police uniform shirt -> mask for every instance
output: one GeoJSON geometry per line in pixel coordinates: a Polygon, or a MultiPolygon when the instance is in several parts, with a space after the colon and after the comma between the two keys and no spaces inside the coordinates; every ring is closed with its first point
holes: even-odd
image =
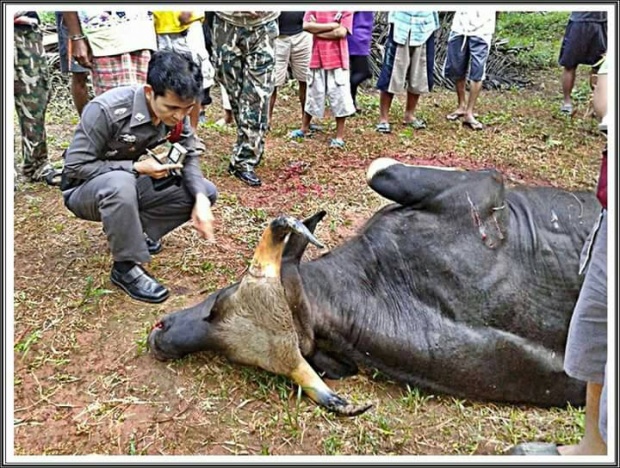
{"type": "MultiPolygon", "coordinates": [[[[165,142],[171,129],[161,122],[158,126],[152,123],[143,85],[134,85],[115,88],[96,97],[85,106],[73,139],[66,152],[64,170],[68,178],[76,181],[75,185],[111,171],[121,170],[131,172],[134,162],[149,149],[153,148],[165,142]]],[[[189,123],[189,118],[185,116],[182,133],[178,142],[188,150],[182,172],[185,185],[194,197],[199,193],[206,194],[196,149],[194,133],[189,123]]]]}

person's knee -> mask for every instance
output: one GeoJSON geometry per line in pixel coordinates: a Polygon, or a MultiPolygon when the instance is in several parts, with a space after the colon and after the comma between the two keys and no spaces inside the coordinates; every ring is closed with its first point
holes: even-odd
{"type": "Polygon", "coordinates": [[[97,201],[100,208],[106,205],[113,203],[120,206],[133,204],[137,202],[137,193],[136,180],[133,174],[127,173],[123,171],[114,171],[119,173],[113,177],[109,177],[107,183],[101,186],[97,192],[97,201]]]}

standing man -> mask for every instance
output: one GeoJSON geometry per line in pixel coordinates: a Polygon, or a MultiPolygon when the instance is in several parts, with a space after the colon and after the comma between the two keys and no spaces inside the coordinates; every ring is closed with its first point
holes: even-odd
{"type": "Polygon", "coordinates": [[[269,112],[269,123],[271,123],[273,110],[276,100],[278,87],[283,86],[286,82],[288,70],[290,64],[293,77],[298,82],[299,88],[298,92],[302,116],[304,111],[306,96],[306,83],[312,49],[312,34],[303,30],[303,23],[304,11],[282,11],[278,19],[280,35],[275,39],[275,87],[270,99],[269,112]]]}
{"type": "Polygon", "coordinates": [[[96,7],[90,7],[84,10],[64,12],[63,18],[69,33],[72,49],[72,56],[82,66],[90,69],[95,95],[99,95],[110,89],[133,84],[145,84],[148,64],[152,51],[157,50],[157,40],[152,15],[142,8],[136,8],[130,11],[108,11],[100,10],[96,7]]]}
{"type": "Polygon", "coordinates": [[[575,84],[577,65],[582,64],[592,66],[590,84],[593,88],[593,76],[596,72],[603,56],[607,49],[607,12],[593,12],[581,11],[571,13],[566,29],[560,52],[559,63],[563,68],[561,81],[562,83],[563,101],[560,112],[568,115],[572,114],[573,108],[571,95],[575,84]]]}
{"type": "Polygon", "coordinates": [[[194,227],[203,238],[213,240],[213,216],[210,210],[217,196],[216,187],[202,176],[195,144],[195,137],[187,116],[202,94],[202,71],[190,56],[164,50],[154,53],[149,63],[146,85],[123,86],[108,91],[93,99],[85,108],[71,144],[66,151],[61,187],[65,206],[79,218],[103,223],[114,262],[110,280],[134,299],[157,304],[167,299],[170,292],[144,269],[143,264],[149,262],[152,255],[161,251],[160,238],[190,219],[194,227]],[[177,142],[187,151],[183,164],[169,164],[165,162],[166,148],[155,158],[147,152],[168,142],[177,142]]]}
{"type": "Polygon", "coordinates": [[[438,13],[434,11],[391,11],[388,17],[388,21],[391,25],[385,48],[383,66],[378,80],[377,87],[380,91],[380,118],[375,130],[381,133],[390,133],[389,112],[395,93],[407,92],[406,107],[404,117],[404,125],[417,129],[426,128],[426,122],[422,119],[415,117],[415,111],[421,95],[432,91],[435,50],[434,33],[439,27],[438,13]]]}
{"type": "MultiPolygon", "coordinates": [[[[159,50],[168,49],[182,53],[190,54],[203,71],[203,83],[210,87],[213,83],[208,83],[208,80],[213,78],[213,69],[210,63],[204,40],[202,24],[204,17],[204,12],[194,11],[163,11],[157,10],[152,12],[159,50]],[[196,32],[200,33],[196,41],[196,32]],[[190,38],[194,40],[190,46],[190,38]]],[[[198,126],[200,113],[202,109],[202,96],[198,104],[194,107],[190,114],[190,122],[196,134],[198,126]]],[[[203,151],[205,146],[199,141],[199,145],[203,151]]]]}
{"type": "Polygon", "coordinates": [[[489,54],[492,37],[495,30],[496,18],[497,13],[492,10],[474,10],[469,9],[455,12],[448,41],[446,60],[444,66],[444,76],[455,82],[458,104],[456,111],[446,116],[447,119],[453,121],[463,117],[463,124],[474,130],[482,130],[485,126],[474,117],[474,109],[477,99],[482,88],[482,83],[485,77],[485,68],[489,54]],[[470,83],[469,99],[466,98],[466,82],[468,71],[470,83]]]}
{"type": "Polygon", "coordinates": [[[21,11],[14,14],[14,94],[16,111],[20,125],[22,141],[22,149],[23,161],[22,172],[25,177],[32,182],[46,181],[46,177],[54,171],[49,162],[46,139],[45,118],[49,95],[49,81],[47,63],[44,53],[39,17],[35,11],[21,11]]]}
{"type": "Polygon", "coordinates": [[[218,11],[214,17],[213,36],[216,53],[216,77],[227,91],[237,128],[237,139],[229,167],[229,172],[251,187],[261,186],[261,181],[255,172],[255,167],[259,165],[264,151],[264,142],[268,124],[269,102],[274,86],[275,51],[274,46],[275,40],[279,33],[277,20],[280,11],[218,11]]]}
{"type": "Polygon", "coordinates": [[[349,51],[350,84],[351,90],[351,95],[357,112],[359,112],[359,107],[357,103],[357,95],[358,87],[366,80],[372,77],[372,73],[370,69],[369,60],[372,38],[374,15],[373,11],[355,11],[353,17],[353,26],[352,33],[347,36],[349,51]]]}
{"type": "MultiPolygon", "coordinates": [[[[608,287],[607,262],[608,257],[607,246],[607,147],[603,149],[596,194],[601,204],[601,213],[582,249],[579,273],[585,276],[570,322],[564,358],[564,371],[571,377],[587,382],[585,414],[583,424],[583,436],[577,444],[558,446],[553,443],[527,442],[516,445],[506,453],[510,455],[560,455],[564,456],[587,455],[607,455],[608,405],[608,341],[607,326],[609,314],[616,312],[608,307],[607,299],[608,287]]],[[[599,129],[607,134],[607,104],[608,100],[607,85],[608,78],[607,74],[610,58],[607,57],[601,67],[593,95],[593,105],[595,114],[600,121],[599,129]]]]}
{"type": "Polygon", "coordinates": [[[81,116],[84,106],[89,102],[89,95],[87,83],[89,70],[76,62],[69,52],[73,41],[69,39],[69,34],[66,26],[64,22],[63,12],[55,12],[58,37],[58,41],[60,64],[60,69],[62,73],[71,73],[71,92],[74,104],[79,116],[81,116]]]}

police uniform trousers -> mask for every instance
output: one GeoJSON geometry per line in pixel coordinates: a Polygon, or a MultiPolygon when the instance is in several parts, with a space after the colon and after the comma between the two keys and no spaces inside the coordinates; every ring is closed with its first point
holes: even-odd
{"type": "MultiPolygon", "coordinates": [[[[65,206],[79,218],[92,221],[102,221],[114,261],[130,261],[141,264],[149,262],[151,258],[146,243],[144,233],[154,240],[158,240],[167,233],[189,220],[195,201],[183,182],[178,186],[174,185],[159,191],[154,191],[151,177],[143,175],[137,177],[129,172],[116,170],[99,175],[74,188],[63,191],[65,206]]],[[[213,182],[203,179],[207,195],[213,206],[217,197],[217,190],[213,182]]]]}

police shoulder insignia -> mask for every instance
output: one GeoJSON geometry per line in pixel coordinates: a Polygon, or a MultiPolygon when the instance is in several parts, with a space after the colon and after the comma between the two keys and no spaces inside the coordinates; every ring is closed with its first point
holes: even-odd
{"type": "Polygon", "coordinates": [[[118,116],[119,115],[123,114],[127,112],[127,108],[119,108],[114,111],[114,114],[118,116]]]}

